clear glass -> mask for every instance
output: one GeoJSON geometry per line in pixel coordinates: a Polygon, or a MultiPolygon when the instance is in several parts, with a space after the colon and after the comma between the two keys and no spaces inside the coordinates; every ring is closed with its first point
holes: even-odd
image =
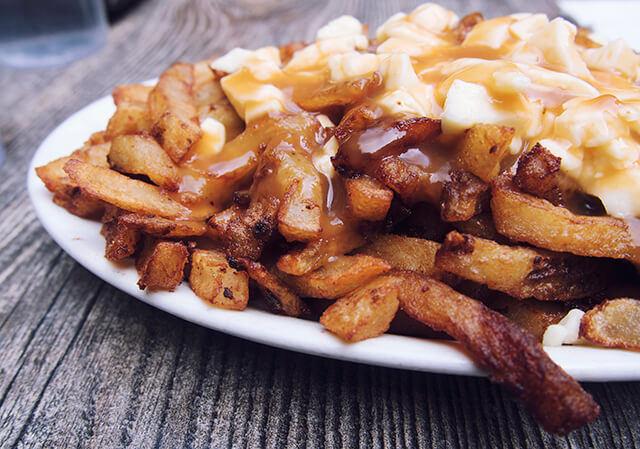
{"type": "Polygon", "coordinates": [[[107,27],[104,0],[0,0],[0,65],[16,68],[44,68],[62,66],[89,55],[100,49],[107,41],[107,27]]]}

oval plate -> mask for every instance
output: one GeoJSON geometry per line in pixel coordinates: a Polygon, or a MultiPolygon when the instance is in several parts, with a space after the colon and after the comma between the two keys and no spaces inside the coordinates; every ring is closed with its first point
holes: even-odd
{"type": "MultiPolygon", "coordinates": [[[[39,220],[50,235],[68,254],[94,274],[115,287],[157,308],[194,323],[213,329],[260,343],[305,353],[338,359],[397,368],[439,373],[477,376],[485,374],[470,359],[465,351],[456,343],[393,335],[386,335],[354,344],[344,343],[316,322],[276,315],[250,307],[240,313],[211,307],[194,295],[187,285],[183,284],[173,292],[144,292],[137,287],[138,276],[132,263],[121,265],[113,264],[104,258],[104,239],[99,235],[101,224],[72,215],[52,202],[52,195],[35,174],[34,168],[66,155],[82,145],[92,132],[103,130],[115,109],[110,97],[104,97],[75,113],[56,128],[42,143],[32,158],[27,178],[29,195],[39,220]]],[[[589,381],[628,380],[640,380],[640,352],[580,346],[545,348],[552,359],[578,380],[589,381]]]]}

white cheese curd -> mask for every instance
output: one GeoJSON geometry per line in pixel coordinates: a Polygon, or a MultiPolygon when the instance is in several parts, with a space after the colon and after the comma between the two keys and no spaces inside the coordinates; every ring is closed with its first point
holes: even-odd
{"type": "Polygon", "coordinates": [[[580,321],[584,315],[583,311],[579,309],[571,309],[562,319],[558,324],[548,326],[543,336],[542,344],[545,346],[560,346],[564,344],[576,344],[579,340],[580,321]]]}

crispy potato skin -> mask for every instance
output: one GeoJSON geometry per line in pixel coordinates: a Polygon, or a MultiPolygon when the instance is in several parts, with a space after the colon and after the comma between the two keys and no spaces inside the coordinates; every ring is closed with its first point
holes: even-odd
{"type": "Polygon", "coordinates": [[[326,309],[320,319],[320,323],[332,332],[348,342],[355,342],[378,336],[387,331],[392,320],[398,310],[397,287],[398,280],[390,277],[381,276],[338,300],[326,309]]]}
{"type": "Polygon", "coordinates": [[[457,292],[446,285],[428,277],[406,272],[397,275],[401,281],[398,297],[402,309],[415,319],[424,323],[436,330],[445,332],[457,340],[469,351],[480,366],[489,371],[491,380],[503,386],[522,400],[545,430],[562,436],[594,420],[599,412],[599,407],[588,393],[549,358],[535,338],[513,322],[479,302],[457,292]]]}
{"type": "Polygon", "coordinates": [[[379,72],[374,72],[369,76],[346,81],[328,86],[311,95],[306,94],[303,98],[296,101],[302,108],[308,111],[324,111],[338,107],[356,103],[377,89],[382,85],[382,77],[379,72]]]}
{"type": "Polygon", "coordinates": [[[352,256],[338,256],[318,269],[300,276],[294,276],[283,274],[283,278],[294,290],[298,294],[303,297],[333,299],[338,298],[363,285],[377,276],[391,269],[391,265],[384,260],[366,255],[356,255],[352,256]]]}
{"type": "Polygon", "coordinates": [[[447,275],[435,265],[436,254],[441,245],[440,243],[429,240],[389,234],[377,237],[372,243],[358,249],[358,253],[368,255],[385,260],[395,269],[411,271],[435,277],[439,279],[447,275]]]}
{"type": "Polygon", "coordinates": [[[514,241],[523,241],[538,247],[560,252],[567,252],[582,256],[603,257],[628,260],[640,264],[640,247],[636,247],[627,225],[620,219],[608,216],[586,216],[574,214],[564,208],[556,206],[545,200],[519,191],[512,181],[505,177],[500,177],[492,185],[491,211],[498,231],[514,241]]]}
{"type": "Polygon", "coordinates": [[[197,296],[213,306],[231,310],[242,310],[246,308],[249,298],[248,273],[235,269],[230,266],[224,253],[216,250],[207,250],[195,249],[191,255],[191,270],[189,276],[189,283],[191,288],[197,296]]]}
{"type": "Polygon", "coordinates": [[[72,214],[86,218],[99,219],[104,212],[105,202],[90,195],[73,182],[64,170],[65,165],[70,159],[75,159],[103,167],[108,167],[107,157],[111,143],[103,142],[102,136],[92,136],[96,141],[89,140],[83,147],[73,152],[70,156],[57,159],[43,166],[35,168],[36,173],[44,183],[47,189],[53,193],[53,202],[66,209],[72,214]]]}
{"type": "Polygon", "coordinates": [[[486,209],[489,199],[489,185],[471,173],[464,170],[455,169],[450,172],[450,179],[444,183],[440,199],[441,217],[443,221],[448,222],[465,221],[482,212],[486,209]]]}
{"type": "Polygon", "coordinates": [[[308,314],[308,309],[299,297],[281,280],[260,263],[249,259],[244,258],[237,260],[248,272],[250,278],[254,280],[258,285],[268,306],[272,312],[292,316],[299,316],[308,314]]]}
{"type": "Polygon", "coordinates": [[[620,298],[605,301],[585,313],[581,321],[580,332],[581,336],[593,342],[603,346],[640,350],[640,300],[629,298],[620,298]]]}
{"type": "Polygon", "coordinates": [[[136,251],[138,242],[140,241],[141,235],[139,229],[131,228],[119,222],[119,217],[125,212],[112,205],[107,205],[102,220],[101,234],[105,239],[105,258],[112,261],[118,261],[133,255],[136,251]]]}
{"type": "Polygon", "coordinates": [[[143,250],[136,261],[136,267],[140,275],[140,279],[138,285],[140,289],[159,290],[164,290],[173,291],[181,283],[184,276],[184,270],[188,260],[188,253],[185,243],[152,239],[151,238],[146,240],[143,250]]]}
{"type": "Polygon", "coordinates": [[[118,217],[118,223],[129,228],[139,230],[146,234],[157,237],[170,238],[180,238],[200,236],[206,234],[208,227],[204,221],[176,220],[166,219],[158,216],[148,215],[141,215],[133,213],[126,213],[118,217]]]}
{"type": "Polygon", "coordinates": [[[500,164],[508,153],[508,149],[516,130],[512,128],[486,124],[475,124],[466,132],[464,137],[460,143],[457,154],[457,164],[460,169],[468,171],[484,182],[490,182],[498,176],[500,168],[500,164]]]}
{"type": "Polygon", "coordinates": [[[561,254],[527,247],[501,245],[493,241],[452,231],[446,237],[436,256],[436,266],[443,270],[487,286],[492,289],[504,292],[517,298],[523,299],[531,297],[541,300],[565,300],[582,298],[596,293],[605,289],[608,271],[607,265],[596,259],[584,258],[566,254],[561,254]]]}
{"type": "Polygon", "coordinates": [[[149,94],[148,105],[153,125],[150,132],[175,163],[179,163],[192,146],[202,137],[202,131],[199,126],[198,110],[193,97],[194,75],[193,64],[176,63],[162,74],[157,84],[149,94]]]}
{"type": "Polygon", "coordinates": [[[72,159],[65,163],[64,168],[70,179],[89,195],[126,210],[143,214],[150,213],[168,218],[189,218],[192,214],[190,210],[161,193],[156,186],[132,179],[106,168],[95,166],[91,164],[72,159]]]}
{"type": "Polygon", "coordinates": [[[383,185],[378,181],[366,175],[363,175],[358,177],[345,179],[345,184],[347,199],[347,206],[353,216],[359,219],[371,221],[379,221],[385,218],[393,200],[393,191],[383,185]]]}
{"type": "Polygon", "coordinates": [[[179,183],[179,169],[163,149],[150,136],[126,135],[116,137],[112,140],[108,158],[111,168],[124,173],[146,175],[153,183],[170,191],[177,190],[179,183]]]}
{"type": "Polygon", "coordinates": [[[335,236],[331,239],[320,239],[310,242],[302,247],[296,248],[285,254],[280,257],[277,262],[277,268],[281,271],[288,274],[299,276],[318,268],[327,262],[331,257],[345,254],[365,244],[365,240],[359,232],[344,232],[335,236]]]}

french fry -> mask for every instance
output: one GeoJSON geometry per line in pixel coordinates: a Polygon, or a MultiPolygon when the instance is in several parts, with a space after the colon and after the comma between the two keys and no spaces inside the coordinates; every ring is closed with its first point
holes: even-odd
{"type": "Polygon", "coordinates": [[[257,174],[258,181],[254,185],[253,190],[259,190],[262,184],[270,184],[275,187],[276,196],[283,198],[277,215],[278,231],[289,241],[300,241],[307,242],[319,238],[322,232],[321,215],[324,199],[321,176],[314,166],[309,156],[304,150],[287,147],[276,146],[268,149],[263,153],[261,162],[257,174]],[[263,178],[262,173],[271,173],[263,178]]]}
{"type": "Polygon", "coordinates": [[[390,234],[386,234],[378,237],[371,243],[357,250],[358,253],[368,255],[385,260],[395,269],[411,271],[431,276],[439,279],[447,275],[435,265],[435,260],[436,254],[441,245],[433,241],[390,234]]]}
{"type": "Polygon", "coordinates": [[[354,256],[338,256],[318,269],[300,276],[283,275],[285,282],[292,287],[295,292],[302,297],[334,299],[341,297],[390,269],[391,265],[384,260],[366,255],[356,255],[354,256]]]}
{"type": "Polygon", "coordinates": [[[105,258],[112,261],[117,261],[128,257],[134,254],[141,236],[139,229],[130,228],[118,222],[123,211],[114,206],[107,204],[102,219],[102,227],[100,233],[105,239],[105,258]]]}
{"type": "Polygon", "coordinates": [[[118,223],[131,229],[137,229],[146,234],[157,237],[168,238],[182,238],[200,236],[205,234],[208,230],[207,224],[203,221],[183,220],[173,220],[151,215],[141,215],[133,213],[126,213],[118,217],[118,223]]]}
{"type": "Polygon", "coordinates": [[[432,183],[430,173],[417,165],[409,163],[396,156],[389,156],[382,160],[371,173],[371,176],[378,180],[398,194],[405,203],[411,205],[422,202],[437,203],[440,197],[441,190],[437,183],[432,183]]]}
{"type": "Polygon", "coordinates": [[[555,253],[528,247],[501,245],[492,241],[453,231],[447,235],[436,255],[436,267],[481,284],[486,284],[489,288],[503,292],[520,299],[532,297],[541,300],[566,300],[586,297],[601,291],[606,287],[607,277],[607,266],[596,259],[584,258],[572,255],[555,253]]]}
{"type": "Polygon", "coordinates": [[[114,115],[109,120],[106,130],[106,134],[110,140],[118,135],[138,134],[149,132],[153,124],[147,103],[149,94],[153,88],[151,86],[137,85],[128,85],[126,86],[117,86],[114,90],[112,94],[116,108],[114,115]]]}
{"type": "Polygon", "coordinates": [[[325,310],[320,319],[321,324],[344,340],[351,342],[355,342],[370,338],[376,337],[386,332],[398,309],[398,279],[391,277],[381,276],[347,295],[339,299],[325,310]]]}
{"type": "Polygon", "coordinates": [[[311,95],[306,94],[303,98],[297,100],[294,98],[300,107],[308,111],[322,111],[355,103],[362,99],[382,85],[382,76],[377,72],[373,72],[370,76],[342,82],[336,84],[332,84],[311,95]]]}
{"type": "Polygon", "coordinates": [[[321,236],[322,232],[321,217],[323,198],[320,180],[318,176],[312,177],[303,177],[292,182],[284,197],[277,216],[278,224],[278,231],[289,241],[299,241],[306,242],[317,239],[321,236]]]}
{"type": "Polygon", "coordinates": [[[499,172],[501,162],[508,153],[509,146],[513,138],[515,132],[513,128],[486,124],[476,124],[467,130],[464,137],[460,143],[457,154],[457,161],[460,168],[471,173],[487,183],[496,178],[499,172]]]}
{"type": "Polygon", "coordinates": [[[242,310],[246,308],[249,298],[248,275],[245,271],[240,271],[230,266],[224,253],[216,250],[209,250],[195,249],[191,256],[191,270],[189,276],[189,283],[191,288],[197,296],[214,306],[232,310],[242,310]]]}
{"type": "Polygon", "coordinates": [[[124,85],[115,87],[112,93],[112,97],[116,106],[119,106],[123,103],[127,102],[146,103],[148,100],[149,95],[153,89],[153,86],[149,86],[138,84],[133,85],[124,85]]]}
{"type": "Polygon", "coordinates": [[[171,241],[160,240],[149,238],[145,241],[144,247],[136,262],[136,267],[140,275],[140,279],[138,285],[141,290],[164,290],[173,291],[181,283],[184,276],[184,269],[188,259],[188,252],[184,243],[171,241]]]}
{"type": "Polygon", "coordinates": [[[112,170],[72,159],[65,163],[64,169],[74,183],[90,195],[125,210],[142,214],[158,215],[167,218],[195,218],[190,210],[161,193],[155,186],[136,180],[131,179],[112,170]]]}
{"type": "Polygon", "coordinates": [[[104,211],[104,202],[89,195],[81,189],[72,181],[64,170],[65,164],[73,158],[108,168],[107,156],[110,147],[109,143],[94,144],[87,142],[82,148],[73,152],[71,156],[59,158],[43,166],[35,168],[36,172],[47,188],[54,194],[53,201],[73,214],[83,217],[96,219],[101,217],[104,211]]]}
{"type": "Polygon", "coordinates": [[[353,178],[349,178],[345,179],[345,185],[347,197],[347,207],[355,218],[372,221],[379,221],[385,218],[393,200],[393,192],[384,186],[378,181],[366,175],[353,178]]]}
{"type": "MultiPolygon", "coordinates": [[[[265,246],[270,240],[273,233],[276,227],[276,215],[280,206],[280,202],[276,197],[270,195],[262,197],[258,197],[252,200],[248,208],[234,216],[230,217],[228,223],[222,232],[222,237],[225,243],[227,253],[231,256],[237,258],[245,257],[255,260],[259,258],[265,246]]],[[[220,225],[224,225],[220,220],[214,224],[220,225]]]]}
{"type": "Polygon", "coordinates": [[[153,123],[151,120],[146,102],[139,103],[135,102],[123,102],[117,106],[115,113],[109,120],[106,130],[107,136],[111,139],[117,136],[126,135],[131,135],[148,133],[152,130],[153,123]]]}
{"type": "Polygon", "coordinates": [[[480,12],[475,12],[470,14],[469,14],[460,19],[456,28],[455,33],[458,42],[462,43],[466,37],[468,33],[472,30],[474,26],[485,20],[483,16],[480,12]]]}
{"type": "Polygon", "coordinates": [[[345,231],[337,235],[330,239],[321,239],[311,242],[304,246],[295,249],[286,254],[282,255],[277,262],[277,268],[281,271],[288,274],[299,276],[318,268],[324,264],[332,257],[345,254],[363,245],[365,241],[361,235],[355,232],[345,231]]]}
{"type": "Polygon", "coordinates": [[[594,420],[599,412],[599,407],[588,393],[549,358],[535,338],[510,320],[480,303],[457,292],[446,285],[431,278],[417,274],[403,273],[398,275],[398,298],[402,309],[415,319],[424,323],[436,330],[445,332],[457,340],[468,350],[479,365],[489,371],[491,380],[506,387],[508,391],[520,398],[544,429],[552,433],[563,435],[594,420]]]}
{"type": "Polygon", "coordinates": [[[238,260],[246,269],[250,278],[254,280],[258,285],[268,306],[272,312],[292,316],[299,316],[308,314],[308,309],[299,297],[283,282],[279,278],[269,271],[261,263],[244,258],[238,260]]]}
{"type": "Polygon", "coordinates": [[[164,150],[149,136],[127,135],[115,137],[112,142],[109,154],[109,161],[113,169],[124,173],[146,175],[153,183],[170,191],[176,191],[179,183],[179,172],[178,168],[164,150]]]}
{"type": "Polygon", "coordinates": [[[492,185],[491,209],[497,230],[502,234],[515,241],[523,241],[539,247],[559,252],[568,252],[578,255],[596,257],[608,257],[618,259],[626,259],[640,264],[640,247],[636,246],[628,226],[623,220],[608,216],[586,216],[574,214],[564,208],[556,206],[545,200],[520,192],[508,178],[499,178],[492,185]]]}
{"type": "Polygon", "coordinates": [[[175,163],[179,163],[192,146],[201,138],[202,132],[199,126],[198,111],[193,98],[194,72],[192,64],[176,63],[162,74],[157,84],[149,94],[148,102],[151,118],[154,123],[151,133],[175,163]]]}
{"type": "Polygon", "coordinates": [[[640,300],[629,298],[619,298],[606,301],[590,310],[582,318],[580,328],[580,336],[602,346],[640,350],[640,304],[640,300]]]}
{"type": "Polygon", "coordinates": [[[444,182],[440,200],[441,216],[442,220],[448,222],[465,221],[480,213],[486,208],[489,198],[488,192],[490,188],[488,184],[469,172],[462,170],[455,169],[450,172],[450,180],[444,182]]]}

